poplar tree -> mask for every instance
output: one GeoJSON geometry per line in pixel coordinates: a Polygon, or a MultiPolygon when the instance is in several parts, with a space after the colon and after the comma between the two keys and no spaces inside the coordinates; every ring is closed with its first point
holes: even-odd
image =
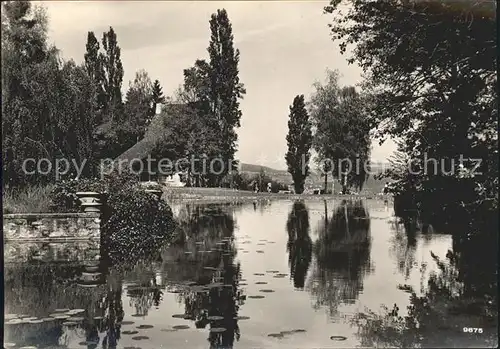
{"type": "Polygon", "coordinates": [[[305,180],[309,173],[309,169],[310,151],[312,143],[312,138],[311,123],[305,106],[304,95],[298,95],[294,98],[293,103],[290,107],[290,112],[288,124],[288,134],[286,138],[288,146],[288,151],[285,158],[289,172],[292,176],[296,193],[301,194],[304,190],[305,180]]]}
{"type": "MultiPolygon", "coordinates": [[[[232,26],[226,10],[222,9],[211,15],[210,23],[211,39],[208,47],[210,71],[209,75],[210,87],[209,97],[211,102],[211,111],[220,136],[219,151],[226,164],[228,160],[233,160],[237,145],[237,139],[236,128],[240,127],[240,121],[242,113],[239,105],[239,101],[246,92],[243,85],[239,79],[239,73],[238,66],[240,53],[239,50],[234,48],[234,37],[232,31],[232,26]]],[[[225,175],[228,169],[225,169],[223,175],[225,175]]]]}

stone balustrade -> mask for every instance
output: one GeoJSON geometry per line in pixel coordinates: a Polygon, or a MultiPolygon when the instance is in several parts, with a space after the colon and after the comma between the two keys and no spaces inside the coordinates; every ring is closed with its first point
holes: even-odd
{"type": "Polygon", "coordinates": [[[101,221],[100,213],[35,213],[3,214],[3,234],[4,242],[52,242],[91,241],[99,242],[101,221]]]}

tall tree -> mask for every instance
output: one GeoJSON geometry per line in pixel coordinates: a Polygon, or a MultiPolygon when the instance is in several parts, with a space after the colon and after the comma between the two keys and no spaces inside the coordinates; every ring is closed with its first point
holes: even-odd
{"type": "MultiPolygon", "coordinates": [[[[491,0],[477,2],[380,0],[367,2],[359,0],[350,0],[348,7],[340,6],[341,1],[336,0],[324,9],[334,17],[331,27],[332,37],[339,44],[342,52],[347,52],[347,47],[352,48],[349,60],[360,65],[367,74],[367,84],[375,98],[371,108],[373,121],[378,127],[378,134],[381,140],[391,136],[397,136],[405,141],[405,153],[422,165],[424,157],[437,159],[445,165],[430,173],[421,176],[422,184],[419,188],[429,205],[435,205],[436,213],[446,207],[466,206],[479,208],[478,202],[487,204],[493,207],[498,205],[498,109],[496,98],[498,92],[497,75],[495,18],[496,2],[491,0]],[[477,170],[483,174],[460,179],[459,156],[484,160],[477,170]],[[476,195],[471,195],[470,187],[475,187],[476,195]],[[449,201],[445,206],[437,197],[449,201]]],[[[471,161],[462,165],[469,169],[476,165],[471,161]]]]}
{"type": "Polygon", "coordinates": [[[102,63],[103,70],[103,92],[104,112],[108,117],[109,120],[117,120],[121,117],[120,112],[122,108],[122,94],[121,90],[123,79],[123,66],[121,60],[121,51],[117,41],[117,36],[113,28],[110,27],[109,31],[103,33],[102,42],[102,47],[104,51],[99,54],[99,59],[102,63]]]}
{"type": "Polygon", "coordinates": [[[314,147],[321,160],[334,177],[340,180],[344,194],[351,186],[361,190],[369,170],[369,160],[371,144],[369,133],[371,125],[365,113],[364,100],[353,87],[340,87],[338,83],[338,72],[329,70],[326,84],[317,83],[314,85],[315,89],[310,102],[310,109],[315,130],[314,139],[314,147]]]}
{"type": "Polygon", "coordinates": [[[103,68],[99,53],[100,47],[99,42],[95,35],[93,31],[89,31],[87,35],[86,52],[84,55],[85,66],[85,70],[91,80],[95,86],[96,92],[96,112],[98,116],[97,122],[102,122],[102,110],[104,106],[105,101],[103,99],[103,83],[104,83],[103,79],[104,75],[103,68]]]}
{"type": "Polygon", "coordinates": [[[153,115],[151,114],[153,102],[153,85],[146,70],[139,70],[135,76],[134,81],[129,83],[129,88],[126,95],[126,101],[124,105],[125,117],[125,121],[129,123],[134,132],[137,141],[143,138],[147,128],[151,121],[153,115]]]}
{"type": "Polygon", "coordinates": [[[208,49],[209,57],[210,73],[209,71],[211,112],[219,129],[220,138],[220,155],[226,160],[232,160],[236,151],[237,134],[235,128],[240,126],[241,111],[239,108],[239,101],[246,92],[243,85],[240,81],[238,76],[239,50],[234,48],[234,39],[232,31],[232,27],[226,10],[222,9],[211,15],[210,23],[211,37],[208,49]]]}
{"type": "Polygon", "coordinates": [[[163,94],[162,88],[158,79],[156,79],[153,84],[152,91],[152,100],[151,117],[154,117],[158,104],[166,103],[165,102],[165,98],[163,94]]]}
{"type": "Polygon", "coordinates": [[[312,143],[312,138],[311,123],[305,106],[304,95],[298,95],[294,98],[293,103],[290,107],[290,112],[288,124],[288,134],[286,138],[288,146],[288,151],[285,158],[289,172],[292,176],[296,193],[301,194],[304,190],[305,180],[309,174],[309,170],[310,151],[312,143]]]}
{"type": "Polygon", "coordinates": [[[47,34],[47,18],[42,8],[32,7],[30,2],[10,2],[2,4],[2,24],[4,32],[2,34],[2,120],[3,162],[4,180],[12,185],[52,181],[55,177],[27,173],[34,168],[23,168],[23,161],[29,158],[39,159],[43,157],[54,163],[56,158],[74,159],[81,162],[86,161],[86,171],[91,169],[93,158],[91,136],[95,126],[94,110],[95,90],[83,67],[77,67],[72,60],[63,64],[55,47],[48,47],[46,42],[47,34]]]}

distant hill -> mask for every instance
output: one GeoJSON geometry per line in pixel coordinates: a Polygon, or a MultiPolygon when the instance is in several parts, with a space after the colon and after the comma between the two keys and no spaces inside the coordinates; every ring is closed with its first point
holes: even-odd
{"type": "MultiPolygon", "coordinates": [[[[262,168],[266,174],[270,176],[272,179],[285,184],[292,184],[293,182],[291,175],[285,170],[274,169],[266,166],[262,166],[253,164],[241,163],[240,171],[243,173],[247,173],[252,175],[260,172],[262,168]]],[[[381,192],[385,184],[389,181],[385,179],[380,180],[376,180],[372,174],[367,180],[362,191],[364,193],[371,193],[373,194],[381,192]]],[[[306,180],[306,186],[324,188],[324,177],[319,173],[312,172],[306,180]]],[[[378,173],[382,171],[382,166],[372,166],[372,171],[378,173]]],[[[335,191],[340,187],[338,181],[335,179],[335,191]]],[[[330,189],[331,187],[332,180],[330,175],[328,180],[330,189]]]]}
{"type": "Polygon", "coordinates": [[[285,170],[279,170],[275,169],[265,166],[250,164],[245,163],[241,163],[241,166],[240,171],[243,172],[259,173],[263,168],[267,175],[268,174],[281,173],[287,174],[289,173],[285,170]]]}

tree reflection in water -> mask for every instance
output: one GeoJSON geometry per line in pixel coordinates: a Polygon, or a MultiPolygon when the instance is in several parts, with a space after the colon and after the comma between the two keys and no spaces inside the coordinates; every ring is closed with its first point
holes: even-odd
{"type": "Polygon", "coordinates": [[[400,222],[396,221],[391,224],[391,228],[394,233],[391,239],[391,246],[389,252],[393,255],[397,262],[399,272],[404,275],[405,279],[408,280],[412,270],[415,265],[416,243],[416,231],[403,220],[403,226],[401,226],[400,222]]]}
{"type": "Polygon", "coordinates": [[[209,324],[211,329],[208,340],[211,348],[232,348],[235,340],[239,340],[240,332],[237,319],[239,307],[243,304],[243,294],[239,287],[239,282],[241,278],[240,265],[234,261],[236,254],[236,247],[234,243],[234,230],[235,224],[231,207],[224,207],[217,205],[193,206],[187,205],[180,211],[179,231],[184,236],[183,243],[166,250],[163,256],[162,270],[168,274],[177,283],[193,282],[192,287],[184,287],[179,295],[179,301],[184,303],[186,318],[193,320],[197,328],[204,328],[209,324]]]}
{"type": "Polygon", "coordinates": [[[310,264],[312,256],[312,241],[309,235],[310,226],[309,225],[309,214],[306,205],[301,201],[295,201],[289,214],[286,228],[288,233],[287,251],[289,254],[290,275],[293,280],[295,288],[304,289],[305,280],[310,264]]]}
{"type": "MultiPolygon", "coordinates": [[[[371,310],[357,314],[353,320],[353,325],[358,326],[358,335],[361,340],[361,346],[366,347],[498,347],[497,264],[498,251],[491,243],[498,231],[498,217],[482,217],[482,222],[463,216],[455,219],[453,224],[441,223],[443,227],[447,227],[453,234],[453,250],[448,252],[445,261],[431,254],[438,268],[436,273],[432,273],[422,296],[418,296],[410,286],[406,291],[411,293],[407,314],[402,316],[396,304],[391,308],[385,306],[380,314],[371,310]],[[482,333],[464,333],[463,327],[481,328],[482,333]],[[471,233],[469,226],[476,228],[471,233]]],[[[414,233],[413,225],[406,225],[406,235],[411,237],[414,233]]]]}
{"type": "Polygon", "coordinates": [[[314,308],[327,307],[332,318],[338,314],[338,308],[341,303],[353,304],[363,288],[363,279],[370,270],[370,252],[371,244],[369,215],[362,201],[344,201],[335,209],[330,219],[327,218],[326,210],[324,224],[319,225],[318,238],[313,247],[316,264],[313,270],[312,277],[308,283],[307,290],[317,299],[314,308]]]}

